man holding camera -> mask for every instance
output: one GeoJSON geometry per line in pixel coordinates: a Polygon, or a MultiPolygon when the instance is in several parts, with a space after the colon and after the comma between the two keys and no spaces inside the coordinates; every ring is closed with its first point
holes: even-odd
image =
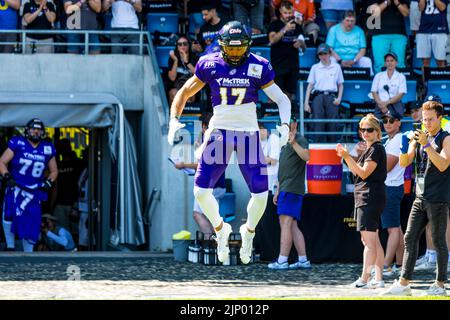
{"type": "Polygon", "coordinates": [[[271,45],[270,60],[275,72],[275,82],[290,99],[294,98],[297,88],[297,83],[299,68],[299,48],[305,51],[306,46],[302,35],[303,31],[301,25],[295,21],[293,6],[289,1],[283,1],[279,9],[280,15],[280,20],[272,21],[269,27],[269,41],[271,45]]]}
{"type": "Polygon", "coordinates": [[[417,128],[414,132],[414,139],[409,142],[407,136],[403,136],[402,148],[400,158],[400,165],[407,168],[416,158],[416,196],[411,211],[405,236],[405,250],[401,275],[399,281],[395,281],[389,290],[384,293],[388,295],[411,295],[410,283],[418,253],[418,246],[420,238],[429,221],[431,228],[431,234],[437,253],[437,263],[436,282],[427,290],[426,295],[446,295],[445,284],[447,277],[448,251],[446,241],[446,231],[450,198],[450,150],[450,134],[441,128],[441,121],[444,113],[442,104],[434,101],[428,101],[422,105],[422,121],[424,125],[424,130],[417,128]]]}
{"type": "Polygon", "coordinates": [[[47,194],[51,189],[58,175],[58,170],[55,155],[55,149],[52,143],[44,140],[45,134],[45,127],[41,120],[34,118],[28,122],[25,129],[24,136],[16,136],[11,138],[8,143],[8,147],[0,157],[0,173],[3,177],[3,182],[6,186],[3,208],[3,225],[7,246],[7,250],[14,251],[15,236],[22,240],[24,252],[32,252],[33,248],[39,237],[41,222],[41,203],[49,198],[47,194]],[[45,171],[48,166],[49,173],[46,178],[45,171]]]}

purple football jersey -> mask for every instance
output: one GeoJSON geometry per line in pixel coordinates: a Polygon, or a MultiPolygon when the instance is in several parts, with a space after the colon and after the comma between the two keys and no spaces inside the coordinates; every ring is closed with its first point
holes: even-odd
{"type": "Polygon", "coordinates": [[[35,149],[26,138],[22,136],[17,136],[10,139],[7,146],[13,151],[14,156],[9,165],[9,171],[19,186],[35,189],[41,186],[42,182],[44,182],[44,172],[48,164],[49,160],[55,156],[55,149],[52,143],[45,141],[41,141],[35,149]]]}
{"type": "Polygon", "coordinates": [[[264,58],[251,53],[245,63],[237,67],[230,66],[222,59],[220,51],[201,57],[196,66],[195,75],[203,82],[209,84],[211,91],[212,106],[225,105],[239,105],[258,101],[258,90],[274,79],[274,72],[272,67],[268,60],[264,58]]]}

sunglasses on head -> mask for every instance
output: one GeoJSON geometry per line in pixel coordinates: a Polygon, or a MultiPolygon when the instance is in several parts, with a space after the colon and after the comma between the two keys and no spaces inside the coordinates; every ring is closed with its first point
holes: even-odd
{"type": "Polygon", "coordinates": [[[180,46],[188,46],[188,42],[178,42],[177,45],[180,46]]]}
{"type": "Polygon", "coordinates": [[[394,124],[396,120],[395,118],[388,118],[386,117],[382,119],[383,123],[383,124],[387,124],[389,121],[389,124],[394,124]]]}
{"type": "Polygon", "coordinates": [[[375,128],[359,128],[359,131],[363,133],[365,132],[372,133],[375,131],[375,128]]]}

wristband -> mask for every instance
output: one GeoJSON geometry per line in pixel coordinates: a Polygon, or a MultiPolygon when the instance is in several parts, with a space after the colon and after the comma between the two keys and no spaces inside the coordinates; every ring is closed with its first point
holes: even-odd
{"type": "Polygon", "coordinates": [[[430,142],[429,142],[424,146],[423,147],[424,150],[429,147],[431,146],[430,142]]]}

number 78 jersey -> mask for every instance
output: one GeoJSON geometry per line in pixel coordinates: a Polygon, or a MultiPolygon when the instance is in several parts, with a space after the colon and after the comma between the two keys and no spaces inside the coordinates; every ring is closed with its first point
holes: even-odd
{"type": "Polygon", "coordinates": [[[256,103],[258,100],[258,91],[273,80],[275,75],[273,69],[268,60],[264,58],[251,53],[245,63],[237,67],[231,66],[224,61],[219,52],[203,56],[197,64],[195,72],[196,77],[203,82],[209,85],[211,90],[211,99],[214,111],[214,115],[210,121],[209,128],[242,131],[258,131],[256,111],[256,103]]]}
{"type": "Polygon", "coordinates": [[[10,139],[7,146],[13,151],[14,156],[9,165],[9,170],[13,178],[14,178],[18,185],[32,189],[39,187],[44,180],[44,173],[49,161],[55,156],[56,152],[52,143],[45,141],[41,141],[35,149],[26,138],[22,136],[17,136],[10,139]]]}

